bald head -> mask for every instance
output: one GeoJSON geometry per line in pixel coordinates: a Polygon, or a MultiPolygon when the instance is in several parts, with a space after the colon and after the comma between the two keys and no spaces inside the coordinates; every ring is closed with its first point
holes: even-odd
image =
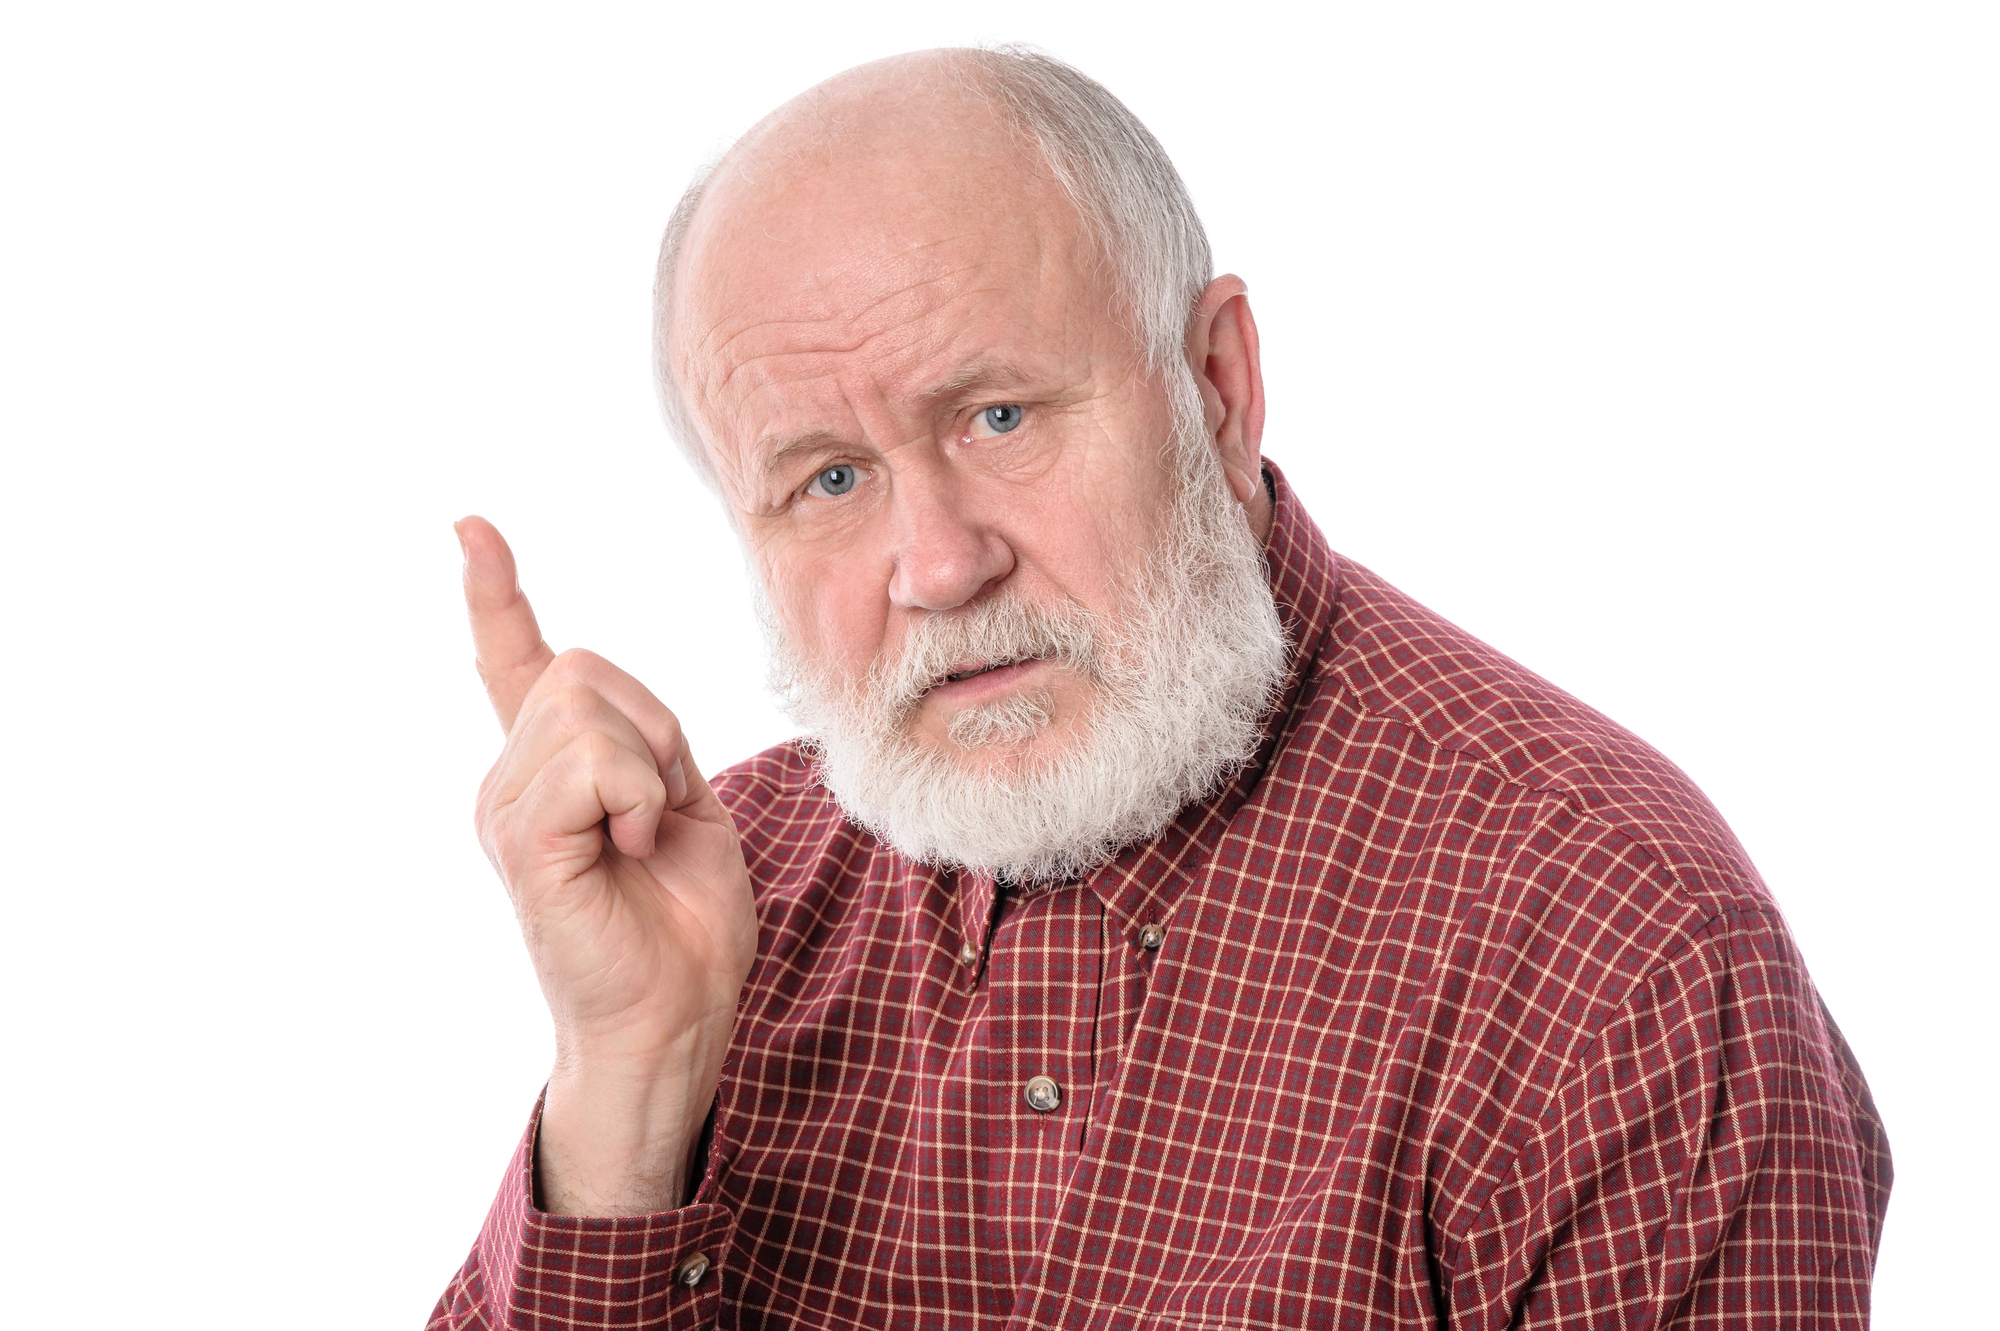
{"type": "Polygon", "coordinates": [[[795,98],[761,121],[684,194],[663,242],[656,294],[656,355],[665,413],[692,461],[710,481],[719,480],[707,450],[704,402],[722,368],[709,363],[726,331],[714,321],[716,291],[740,285],[748,273],[785,274],[794,279],[792,309],[768,312],[784,319],[821,316],[853,285],[883,278],[911,280],[894,289],[906,298],[945,267],[962,261],[973,236],[1001,240],[1017,263],[1067,271],[1076,300],[1119,322],[1155,370],[1179,355],[1186,320],[1210,275],[1207,242],[1177,174],[1154,139],[1109,92],[1066,65],[1029,51],[951,49],[905,54],[851,69],[795,98]]]}
{"type": "Polygon", "coordinates": [[[877,158],[932,159],[941,171],[949,170],[944,161],[983,155],[996,162],[1013,159],[1031,161],[1048,177],[1032,136],[995,96],[981,62],[985,52],[944,49],[903,54],[849,69],[810,89],[770,113],[739,140],[717,164],[709,197],[732,179],[742,184],[776,174],[799,176],[852,169],[877,158]]]}

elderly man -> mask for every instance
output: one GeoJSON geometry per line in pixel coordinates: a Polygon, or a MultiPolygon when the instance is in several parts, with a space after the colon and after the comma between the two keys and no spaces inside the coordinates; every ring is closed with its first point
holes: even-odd
{"type": "Polygon", "coordinates": [[[606,660],[544,646],[499,533],[477,518],[460,525],[479,666],[508,737],[478,800],[481,836],[513,899],[556,1025],[558,1060],[474,1251],[434,1312],[434,1327],[1862,1327],[1890,1165],[1866,1087],[1743,850],[1688,781],[1644,744],[1334,554],[1262,449],[1259,339],[1240,279],[1211,276],[1206,240],[1175,171],[1148,132],[1103,88],[1047,57],[1005,50],[926,52],[852,70],[779,109],[687,193],[666,234],[658,290],[659,366],[670,417],[753,557],[781,690],[807,735],[704,780],[668,707],[606,660]]]}

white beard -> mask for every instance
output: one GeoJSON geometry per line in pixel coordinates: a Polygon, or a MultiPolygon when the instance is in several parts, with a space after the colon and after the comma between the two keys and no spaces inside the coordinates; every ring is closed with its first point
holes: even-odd
{"type": "Polygon", "coordinates": [[[1001,596],[915,624],[897,661],[878,663],[861,684],[844,686],[806,660],[763,605],[771,640],[773,684],[818,761],[820,778],[851,818],[918,862],[991,872],[1019,884],[1077,877],[1163,829],[1186,804],[1209,794],[1253,756],[1262,738],[1262,721],[1286,675],[1287,643],[1258,546],[1205,438],[1179,439],[1171,455],[1183,462],[1173,522],[1113,621],[1070,602],[1041,605],[1001,596]],[[950,739],[963,751],[1006,745],[1011,751],[983,771],[909,732],[910,716],[928,688],[957,662],[1000,661],[1048,659],[1092,683],[1090,711],[1076,719],[1068,740],[1044,735],[1052,721],[1049,696],[1032,689],[959,713],[949,725],[950,739]]]}

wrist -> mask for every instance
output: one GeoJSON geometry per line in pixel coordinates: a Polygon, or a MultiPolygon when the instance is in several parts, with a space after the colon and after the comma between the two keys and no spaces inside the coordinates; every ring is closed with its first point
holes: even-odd
{"type": "Polygon", "coordinates": [[[640,1215],[675,1209],[682,1205],[691,1183],[687,1173],[712,1106],[726,1040],[711,1048],[682,1048],[638,1054],[559,1042],[559,1056],[548,1083],[535,1154],[541,1208],[557,1214],[612,1216],[640,1215]]]}

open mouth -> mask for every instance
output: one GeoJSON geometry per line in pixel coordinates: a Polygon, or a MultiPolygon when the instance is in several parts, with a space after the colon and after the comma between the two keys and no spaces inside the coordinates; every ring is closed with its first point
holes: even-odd
{"type": "Polygon", "coordinates": [[[960,682],[999,669],[1016,664],[1025,658],[1005,658],[944,675],[940,682],[960,682]]]}

